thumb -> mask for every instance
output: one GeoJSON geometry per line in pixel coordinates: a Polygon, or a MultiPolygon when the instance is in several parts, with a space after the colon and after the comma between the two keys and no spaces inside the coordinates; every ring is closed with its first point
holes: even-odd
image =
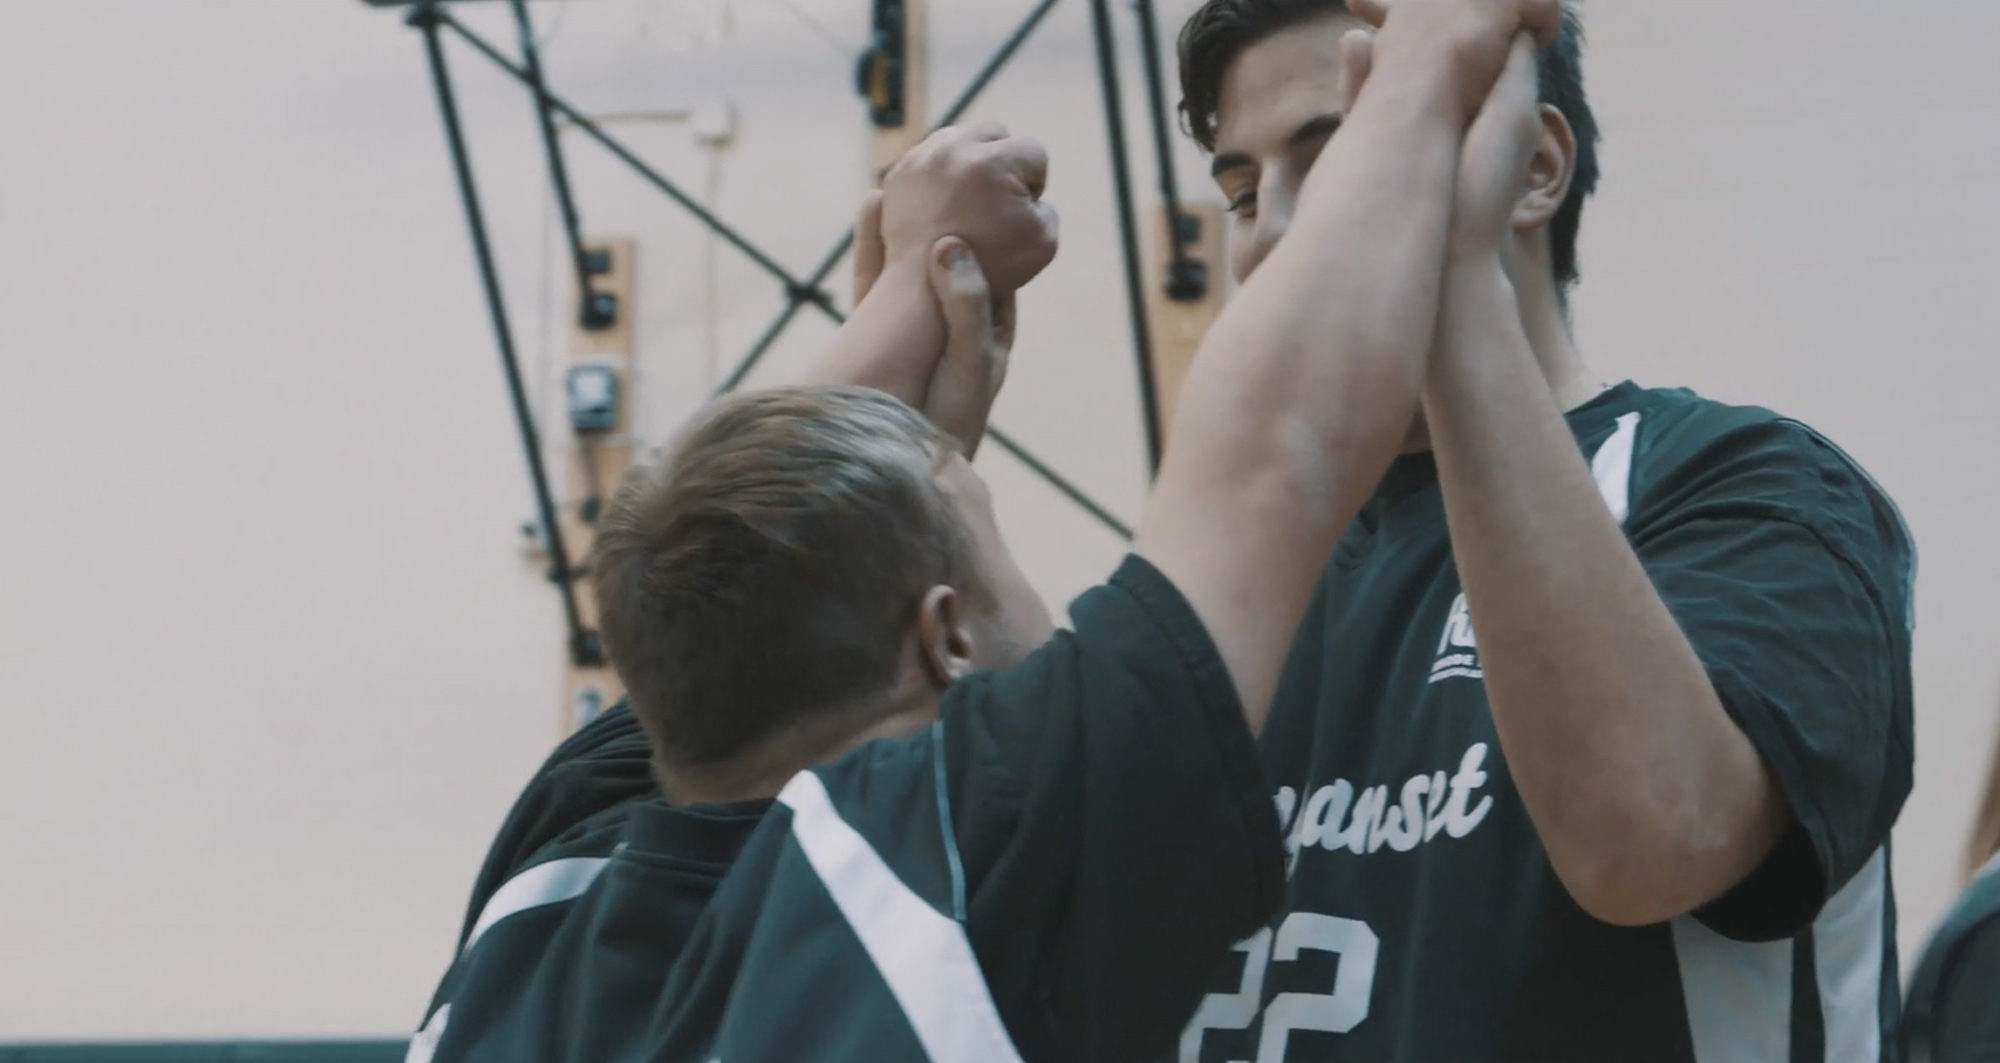
{"type": "Polygon", "coordinates": [[[1372,26],[1379,28],[1385,24],[1389,14],[1390,0],[1349,0],[1347,7],[1353,16],[1372,26]]]}
{"type": "Polygon", "coordinates": [[[999,384],[995,367],[1004,364],[1005,351],[994,335],[993,301],[986,278],[970,248],[961,240],[948,236],[934,245],[931,260],[931,281],[946,323],[946,340],[943,354],[932,374],[922,411],[932,422],[958,440],[965,457],[972,458],[982,437],[999,384]]]}
{"type": "Polygon", "coordinates": [[[956,236],[946,236],[933,245],[930,266],[931,284],[943,314],[947,328],[946,360],[950,359],[963,348],[975,352],[984,345],[992,327],[990,286],[976,258],[967,244],[956,236]]]}

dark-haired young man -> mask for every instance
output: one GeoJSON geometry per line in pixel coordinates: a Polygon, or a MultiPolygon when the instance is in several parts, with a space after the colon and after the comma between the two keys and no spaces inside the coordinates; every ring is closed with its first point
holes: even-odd
{"type": "Polygon", "coordinates": [[[1532,43],[1555,34],[1554,0],[1407,0],[1382,34],[1369,87],[1301,198],[1298,241],[1279,251],[1218,321],[1193,364],[1170,455],[1148,500],[1130,559],[1073,607],[1074,630],[1055,633],[1000,541],[984,488],[965,460],[1004,373],[1007,307],[988,307],[1048,262],[1054,222],[1040,206],[1040,149],[987,127],[935,136],[891,172],[878,209],[883,253],[874,285],[811,386],[735,396],[701,413],[661,462],[636,472],[604,517],[591,565],[606,639],[630,700],[560,749],[510,817],[479,881],[459,950],[410,1052],[425,1063],[637,1063],[1146,1061],[1168,1051],[1230,945],[1270,915],[1283,884],[1282,845],[1253,743],[1317,571],[1394,454],[1415,408],[1433,333],[1454,177],[1463,163],[1507,170],[1521,145],[1496,118],[1533,110],[1532,43]],[[1330,249],[1365,242],[1391,261],[1358,268],[1330,249]],[[949,337],[942,357],[911,337],[949,337]]]}
{"type": "MultiPolygon", "coordinates": [[[[1181,1041],[1182,1063],[1320,1061],[1872,1060],[1894,1058],[1897,976],[1887,837],[1911,783],[1910,624],[1914,550],[1894,506],[1858,467],[1814,431],[1763,409],[1723,406],[1685,391],[1599,385],[1571,342],[1566,317],[1582,203],[1597,182],[1597,131],[1582,89],[1579,24],[1567,11],[1559,41],[1539,54],[1540,110],[1523,117],[1532,152],[1507,183],[1461,175],[1433,358],[1408,444],[1345,535],[1319,582],[1261,739],[1291,859],[1285,911],[1239,948],[1181,1041]]],[[[1341,44],[1382,2],[1208,0],[1186,24],[1180,43],[1186,116],[1232,209],[1233,271],[1252,282],[1302,239],[1303,198],[1326,147],[1346,137],[1341,85],[1367,76],[1368,51],[1341,44]]],[[[1359,263],[1394,264],[1371,244],[1341,249],[1359,263]]]]}

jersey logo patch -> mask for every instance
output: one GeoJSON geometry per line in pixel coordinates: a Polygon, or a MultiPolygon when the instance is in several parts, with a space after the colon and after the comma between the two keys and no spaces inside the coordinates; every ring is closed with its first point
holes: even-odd
{"type": "Polygon", "coordinates": [[[1432,664],[1428,682],[1433,683],[1452,678],[1483,679],[1474,630],[1465,594],[1460,593],[1454,599],[1436,651],[1436,658],[1432,664]]]}

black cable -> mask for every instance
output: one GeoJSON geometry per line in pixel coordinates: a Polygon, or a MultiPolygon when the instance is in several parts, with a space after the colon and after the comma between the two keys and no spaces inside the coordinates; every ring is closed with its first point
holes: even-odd
{"type": "Polygon", "coordinates": [[[1134,536],[1133,530],[1085,494],[1077,487],[1027,451],[1016,441],[997,428],[989,426],[986,437],[1040,476],[1081,508],[1123,539],[1130,541],[1134,536]]]}
{"type": "Polygon", "coordinates": [[[933,129],[954,124],[978,97],[991,80],[1014,54],[1055,5],[1056,0],[1041,0],[994,53],[992,57],[961,91],[959,95],[935,125],[933,129]]]}
{"type": "Polygon", "coordinates": [[[1184,217],[1181,210],[1164,94],[1157,27],[1152,0],[1132,0],[1139,25],[1159,183],[1168,222],[1167,240],[1170,252],[1169,272],[1163,280],[1165,295],[1177,301],[1200,299],[1206,293],[1207,279],[1205,267],[1187,257],[1187,245],[1196,235],[1188,229],[1192,219],[1184,217]]]}
{"type": "MultiPolygon", "coordinates": [[[[786,269],[608,134],[586,115],[557,95],[544,92],[549,106],[629,166],[644,179],[688,211],[712,231],[743,253],[792,292],[804,292],[807,300],[831,306],[832,297],[812,284],[795,279],[786,269]]],[[[502,69],[525,83],[529,79],[526,72],[445,11],[438,10],[435,17],[502,69]]]]}
{"type": "Polygon", "coordinates": [[[1114,39],[1108,0],[1092,0],[1093,26],[1115,194],[1119,216],[1128,302],[1137,366],[1141,405],[1150,471],[1158,473],[1162,444],[1151,353],[1150,333],[1132,193],[1114,39]]]}
{"type": "Polygon", "coordinates": [[[547,538],[554,579],[561,594],[572,660],[579,666],[603,662],[596,635],[583,626],[577,604],[572,572],[550,490],[534,419],[526,397],[505,306],[437,27],[441,15],[434,0],[424,0],[409,18],[424,31],[426,50],[476,259],[533,488],[538,515],[547,538]]]}
{"type": "Polygon", "coordinates": [[[533,26],[524,0],[512,0],[511,4],[520,37],[527,82],[535,100],[535,110],[550,170],[552,186],[566,230],[576,276],[579,305],[578,320],[585,328],[603,328],[614,321],[617,308],[597,298],[591,279],[594,271],[582,240],[579,216],[571,190],[563,155],[551,112],[533,26]]]}
{"type": "MultiPolygon", "coordinates": [[[[786,307],[733,370],[717,394],[725,393],[740,384],[776,341],[801,307],[810,303],[836,323],[846,320],[821,286],[851,247],[855,233],[849,228],[803,281],[794,278],[782,267],[658,173],[566,101],[543,88],[548,106],[575,124],[716,233],[778,279],[786,287],[786,307]]],[[[1121,538],[1132,538],[1130,528],[998,427],[989,427],[988,437],[1121,538]]],[[[1041,0],[958,96],[937,125],[947,125],[957,120],[1051,10],[1057,0],[1041,0]]],[[[445,25],[501,69],[526,82],[528,74],[430,0],[422,0],[431,21],[445,25]]],[[[1150,357],[1142,353],[1142,398],[1149,423],[1155,421],[1150,357]]],[[[1121,189],[1128,183],[1121,165],[1119,182],[1121,189]]],[[[1148,436],[1158,435],[1154,426],[1148,436]]],[[[1122,197],[1129,204],[1129,192],[1122,197]]]]}
{"type": "MultiPolygon", "coordinates": [[[[953,124],[963,115],[1054,6],[1057,0],[1042,0],[1029,13],[962,90],[932,130],[953,124]]],[[[723,394],[736,388],[767,353],[799,309],[797,301],[792,300],[734,368],[715,394],[723,394]]],[[[851,227],[844,233],[816,267],[803,286],[816,291],[853,244],[854,233],[851,227]]],[[[819,304],[835,322],[844,321],[844,317],[828,304],[819,304]]]]}
{"type": "MultiPolygon", "coordinates": [[[[713,394],[720,396],[736,389],[779,339],[805,301],[794,296],[788,297],[786,305],[713,394]]],[[[855,232],[850,228],[814,269],[806,283],[816,289],[838,264],[852,244],[855,232]]],[[[838,309],[823,303],[817,305],[836,323],[844,323],[846,318],[838,309]]]]}

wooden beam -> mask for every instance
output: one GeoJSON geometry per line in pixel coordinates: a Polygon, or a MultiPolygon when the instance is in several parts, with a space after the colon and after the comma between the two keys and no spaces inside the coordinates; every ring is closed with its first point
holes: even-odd
{"type": "Polygon", "coordinates": [[[930,119],[928,104],[928,53],[927,0],[873,0],[877,50],[864,67],[863,90],[870,103],[872,136],[869,158],[871,184],[876,183],[887,170],[925,135],[930,119]],[[900,107],[895,108],[899,121],[886,124],[882,119],[885,105],[894,104],[889,66],[890,59],[899,58],[900,74],[893,79],[900,88],[900,107]],[[901,41],[881,37],[889,22],[900,21],[901,41]]]}
{"type": "Polygon", "coordinates": [[[1170,220],[1163,204],[1158,210],[1151,242],[1148,304],[1156,407],[1163,434],[1171,431],[1172,418],[1189,365],[1200,342],[1221,307],[1226,268],[1222,255],[1223,210],[1218,205],[1181,203],[1181,214],[1194,229],[1193,238],[1186,245],[1187,257],[1205,272],[1205,283],[1198,298],[1177,301],[1169,297],[1166,290],[1172,258],[1170,220]]]}
{"type": "MultiPolygon", "coordinates": [[[[632,239],[608,239],[586,242],[586,250],[607,254],[609,270],[592,277],[594,291],[611,293],[616,299],[618,317],[611,327],[593,330],[572,321],[572,338],[565,364],[565,389],[572,370],[606,370],[617,385],[613,424],[603,431],[576,432],[566,413],[554,434],[558,442],[554,449],[562,486],[558,500],[564,538],[577,563],[577,598],[581,621],[588,630],[598,631],[598,613],[589,575],[589,558],[595,531],[594,518],[618,488],[630,464],[633,450],[631,423],[634,346],[636,248],[632,239]]],[[[559,733],[567,735],[624,696],[616,675],[608,664],[580,666],[565,656],[559,733]]]]}

